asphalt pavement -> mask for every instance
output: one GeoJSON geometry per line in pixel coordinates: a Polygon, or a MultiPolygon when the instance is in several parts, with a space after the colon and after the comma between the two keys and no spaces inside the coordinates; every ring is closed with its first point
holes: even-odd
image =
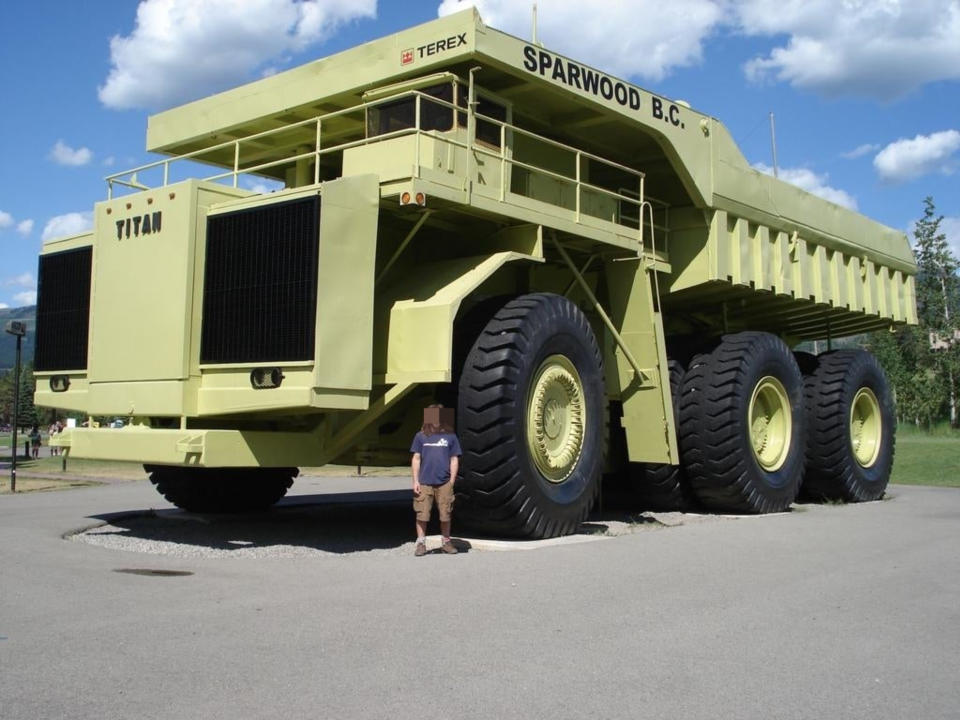
{"type": "Polygon", "coordinates": [[[270,516],[222,522],[175,512],[144,481],[67,491],[0,496],[0,719],[65,718],[587,718],[956,718],[960,712],[960,490],[893,486],[888,500],[861,505],[804,505],[787,514],[755,518],[720,518],[668,527],[648,522],[613,537],[603,533],[608,516],[592,518],[590,537],[522,552],[491,552],[473,545],[459,555],[412,556],[410,511],[403,499],[404,478],[308,478],[294,485],[295,494],[270,516]],[[110,522],[119,535],[158,535],[175,550],[155,554],[67,539],[73,532],[110,522]],[[282,547],[314,552],[210,555],[190,549],[282,547]],[[290,516],[295,531],[277,521],[290,516]]]}

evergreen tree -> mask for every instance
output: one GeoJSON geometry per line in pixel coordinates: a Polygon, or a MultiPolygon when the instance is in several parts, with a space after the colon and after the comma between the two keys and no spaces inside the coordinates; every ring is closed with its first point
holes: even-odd
{"type": "MultiPolygon", "coordinates": [[[[38,422],[37,410],[33,403],[34,384],[32,366],[28,364],[21,368],[18,419],[21,428],[29,427],[38,422]]],[[[0,424],[8,425],[13,423],[14,389],[14,370],[9,370],[0,377],[0,424]]]]}
{"type": "Polygon", "coordinates": [[[7,425],[11,423],[13,403],[13,371],[0,371],[0,425],[7,425]]]}
{"type": "Polygon", "coordinates": [[[34,400],[35,384],[32,363],[28,363],[21,368],[20,387],[19,421],[23,427],[31,427],[39,422],[37,409],[34,404],[34,400]]]}
{"type": "Polygon", "coordinates": [[[957,382],[960,377],[960,279],[957,274],[960,264],[952,252],[940,227],[944,217],[937,215],[932,197],[924,199],[924,214],[914,228],[914,253],[919,267],[915,282],[919,327],[900,327],[896,332],[880,331],[870,337],[868,345],[886,370],[897,399],[897,413],[900,420],[928,426],[948,415],[952,425],[957,426],[957,382]]]}
{"type": "Polygon", "coordinates": [[[903,347],[904,335],[902,331],[881,330],[873,333],[866,339],[865,348],[873,354],[884,369],[893,390],[896,406],[898,423],[905,420],[910,416],[904,414],[910,391],[909,387],[911,372],[904,360],[904,351],[903,347]]]}
{"type": "Polygon", "coordinates": [[[926,330],[927,351],[919,353],[918,362],[933,378],[919,378],[920,382],[930,382],[931,404],[938,388],[948,409],[951,426],[956,427],[958,422],[957,391],[956,382],[960,372],[960,338],[956,337],[956,331],[960,330],[960,308],[957,301],[960,296],[960,278],[956,275],[960,264],[954,256],[940,227],[943,219],[943,215],[937,215],[933,199],[928,196],[924,201],[924,216],[917,222],[914,232],[915,243],[914,250],[918,266],[916,285],[918,316],[921,328],[926,330]]]}
{"type": "Polygon", "coordinates": [[[939,230],[944,216],[937,215],[933,198],[928,196],[924,201],[924,216],[917,222],[914,232],[914,251],[918,266],[918,272],[916,280],[918,315],[921,326],[934,331],[946,331],[956,329],[959,310],[957,306],[959,281],[957,271],[960,265],[950,249],[945,234],[939,230]]]}

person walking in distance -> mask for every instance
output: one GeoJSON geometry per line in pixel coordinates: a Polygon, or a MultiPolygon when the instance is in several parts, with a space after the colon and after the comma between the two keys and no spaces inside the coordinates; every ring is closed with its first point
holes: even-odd
{"type": "Polygon", "coordinates": [[[30,433],[29,437],[31,448],[31,452],[33,459],[38,459],[41,442],[41,434],[38,425],[34,425],[30,433]]]}
{"type": "Polygon", "coordinates": [[[459,468],[459,458],[462,454],[460,443],[454,431],[454,411],[439,405],[432,405],[424,409],[424,421],[421,429],[416,435],[411,446],[412,459],[411,464],[417,537],[415,551],[416,557],[426,554],[426,530],[435,501],[438,509],[442,539],[441,550],[449,554],[457,554],[457,550],[453,545],[450,538],[455,484],[459,468]]]}

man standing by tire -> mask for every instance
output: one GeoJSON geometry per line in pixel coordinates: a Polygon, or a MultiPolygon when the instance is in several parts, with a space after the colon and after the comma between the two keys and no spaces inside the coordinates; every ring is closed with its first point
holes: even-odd
{"type": "Polygon", "coordinates": [[[450,537],[454,496],[454,486],[459,468],[459,458],[462,453],[459,441],[453,430],[454,422],[453,411],[438,404],[425,408],[422,430],[416,434],[411,447],[412,458],[411,463],[417,536],[415,553],[418,557],[426,554],[426,531],[434,502],[438,509],[442,539],[441,550],[449,554],[457,554],[457,550],[453,545],[450,537]]]}

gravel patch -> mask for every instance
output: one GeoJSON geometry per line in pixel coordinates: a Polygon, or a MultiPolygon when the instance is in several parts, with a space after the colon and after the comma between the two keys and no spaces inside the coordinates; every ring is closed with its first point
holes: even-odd
{"type": "MultiPolygon", "coordinates": [[[[185,558],[280,558],[375,556],[403,556],[413,554],[413,520],[407,500],[393,499],[371,502],[299,502],[293,498],[265,513],[244,515],[193,514],[177,509],[144,511],[105,517],[103,523],[66,534],[65,539],[120,551],[185,558]]],[[[608,540],[619,536],[693,524],[729,520],[731,516],[647,512],[633,514],[611,513],[585,521],[576,535],[545,540],[511,540],[477,537],[457,537],[454,542],[462,552],[496,552],[540,549],[559,545],[608,540]]],[[[440,537],[428,536],[428,551],[439,552],[440,537]]]]}

